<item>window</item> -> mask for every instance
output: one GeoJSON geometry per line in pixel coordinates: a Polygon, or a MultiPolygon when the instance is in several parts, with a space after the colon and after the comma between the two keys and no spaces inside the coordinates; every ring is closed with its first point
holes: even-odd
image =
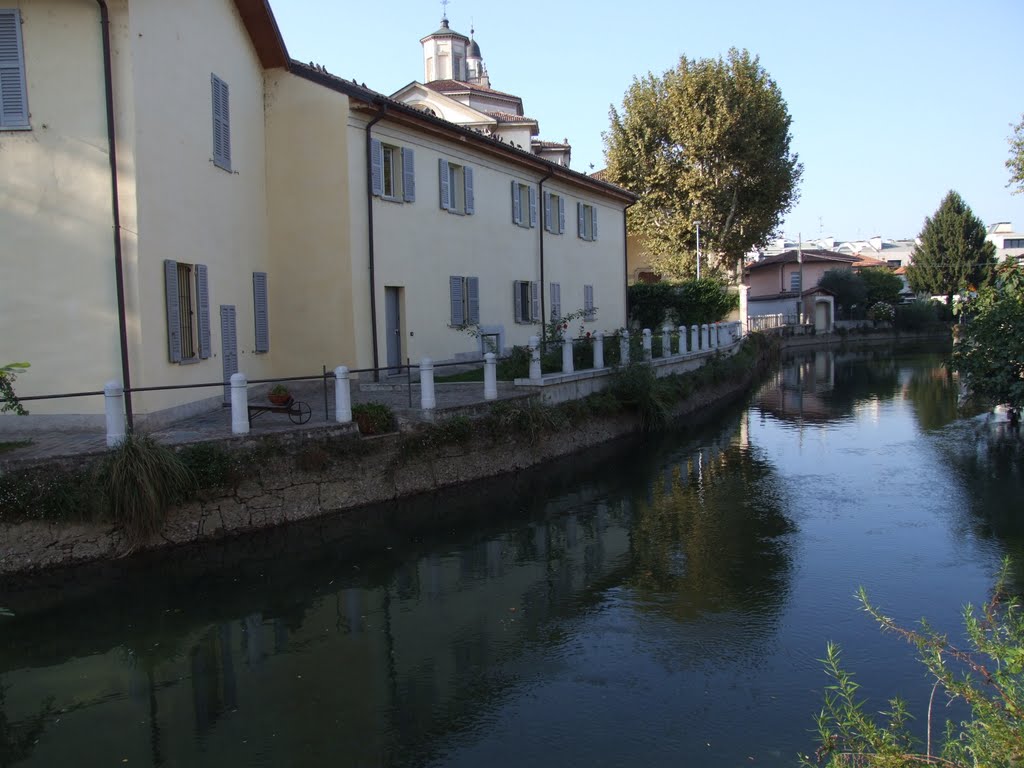
{"type": "Polygon", "coordinates": [[[455,164],[442,157],[439,161],[439,176],[440,208],[451,213],[470,215],[475,214],[474,187],[474,176],[472,167],[455,164]]]}
{"type": "Polygon", "coordinates": [[[790,273],[790,292],[800,292],[801,288],[801,276],[799,271],[794,271],[790,273]]]}
{"type": "Polygon", "coordinates": [[[514,281],[514,319],[516,323],[532,323],[540,320],[540,297],[538,284],[528,281],[514,281]]]}
{"type": "Polygon", "coordinates": [[[228,85],[214,74],[211,74],[212,104],[213,132],[213,159],[214,165],[227,171],[231,171],[230,107],[228,85]]]}
{"type": "Polygon", "coordinates": [[[165,272],[165,291],[169,361],[173,363],[186,363],[209,358],[211,349],[207,266],[200,264],[189,264],[166,260],[164,264],[165,272]]]}
{"type": "Polygon", "coordinates": [[[1024,248],[1024,238],[1005,238],[1003,244],[1003,248],[1005,249],[1024,248]]]}
{"type": "Polygon", "coordinates": [[[577,203],[578,225],[578,237],[587,241],[597,241],[597,218],[596,209],[594,206],[580,202],[577,203]]]}
{"type": "Polygon", "coordinates": [[[480,320],[479,301],[479,277],[450,276],[449,280],[450,292],[450,327],[462,327],[466,325],[479,324],[480,320]]]}
{"type": "Polygon", "coordinates": [[[373,195],[389,200],[415,202],[414,149],[386,144],[376,139],[371,139],[371,186],[373,195]]]}
{"type": "Polygon", "coordinates": [[[594,290],[592,285],[584,285],[584,310],[583,321],[596,321],[596,308],[594,305],[594,290]]]}
{"type": "Polygon", "coordinates": [[[0,9],[0,130],[30,129],[27,97],[20,14],[18,9],[0,9]]]}
{"type": "Polygon", "coordinates": [[[900,259],[888,259],[887,262],[887,266],[892,269],[897,269],[902,265],[900,259]]]}
{"type": "Polygon", "coordinates": [[[558,321],[561,317],[560,284],[554,282],[550,284],[550,289],[551,321],[554,322],[558,321]]]}
{"type": "Polygon", "coordinates": [[[564,233],[565,223],[565,214],[564,199],[559,195],[545,191],[544,196],[544,227],[546,231],[556,234],[560,234],[564,233]]]}
{"type": "Polygon", "coordinates": [[[255,333],[255,345],[254,352],[263,353],[269,352],[269,327],[267,273],[263,272],[253,272],[254,313],[255,333]]]}
{"type": "Polygon", "coordinates": [[[532,186],[516,181],[512,181],[512,219],[514,224],[527,228],[537,227],[537,206],[536,191],[532,186]]]}

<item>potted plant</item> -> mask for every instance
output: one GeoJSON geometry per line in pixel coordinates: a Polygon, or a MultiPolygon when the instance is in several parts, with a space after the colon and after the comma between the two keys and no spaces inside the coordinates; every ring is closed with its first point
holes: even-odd
{"type": "Polygon", "coordinates": [[[286,387],[282,384],[278,383],[273,386],[269,391],[268,398],[272,404],[281,406],[286,404],[290,401],[291,397],[290,393],[286,387]]]}

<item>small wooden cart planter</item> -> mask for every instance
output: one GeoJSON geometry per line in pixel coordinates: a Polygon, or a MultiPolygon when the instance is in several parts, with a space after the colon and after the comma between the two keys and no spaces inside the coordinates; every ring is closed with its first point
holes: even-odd
{"type": "Polygon", "coordinates": [[[295,400],[289,395],[286,400],[277,404],[248,404],[248,416],[250,428],[255,418],[265,413],[278,413],[287,414],[290,420],[295,424],[306,424],[311,418],[311,408],[307,403],[295,400]]]}

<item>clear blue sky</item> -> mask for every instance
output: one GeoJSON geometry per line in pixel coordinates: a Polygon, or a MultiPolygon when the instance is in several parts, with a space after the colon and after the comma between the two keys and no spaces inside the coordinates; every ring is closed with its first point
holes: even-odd
{"type": "MultiPolygon", "coordinates": [[[[571,1],[531,4],[451,0],[447,11],[452,29],[469,35],[471,21],[494,87],[523,97],[526,114],[539,120],[542,138],[572,142],[572,168],[583,172],[604,166],[602,132],[607,129],[609,106],[619,105],[634,76],[665,72],[681,57],[717,57],[733,46],[753,52],[780,87],[793,119],[793,146],[805,167],[799,202],[782,227],[787,236],[829,234],[844,240],[870,236],[913,237],[949,189],[956,189],[985,224],[1008,220],[1024,232],[1024,195],[1012,196],[1006,187],[1009,126],[1024,112],[1024,1],[868,0],[853,3],[728,0],[694,3],[667,0],[571,1]]],[[[432,0],[394,0],[384,3],[317,0],[270,0],[292,57],[325,65],[329,71],[387,94],[424,77],[419,39],[439,27],[441,4],[432,0]]]]}

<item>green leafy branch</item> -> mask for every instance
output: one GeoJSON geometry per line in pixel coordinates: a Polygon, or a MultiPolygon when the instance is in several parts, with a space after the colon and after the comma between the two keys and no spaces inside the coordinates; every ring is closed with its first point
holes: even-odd
{"type": "Polygon", "coordinates": [[[23,407],[14,390],[13,384],[18,374],[22,373],[31,366],[26,362],[14,362],[0,367],[0,413],[13,412],[18,415],[27,415],[28,411],[23,407]]]}

